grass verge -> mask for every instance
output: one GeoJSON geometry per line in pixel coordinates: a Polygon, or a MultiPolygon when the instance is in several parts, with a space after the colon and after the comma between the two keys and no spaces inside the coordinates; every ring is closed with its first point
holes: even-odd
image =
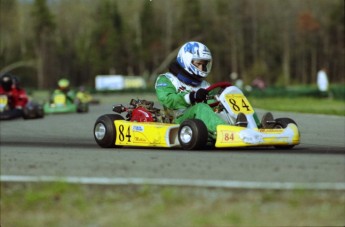
{"type": "Polygon", "coordinates": [[[166,187],[158,186],[115,186],[81,185],[62,183],[7,183],[1,182],[1,226],[141,226],[344,226],[345,222],[345,195],[343,191],[312,191],[298,190],[294,191],[260,190],[239,190],[204,188],[166,187]]]}
{"type": "Polygon", "coordinates": [[[248,97],[249,100],[254,108],[259,108],[261,109],[292,112],[306,113],[319,114],[327,114],[334,115],[345,116],[345,101],[323,98],[304,97],[284,98],[280,97],[274,98],[262,98],[248,97]]]}

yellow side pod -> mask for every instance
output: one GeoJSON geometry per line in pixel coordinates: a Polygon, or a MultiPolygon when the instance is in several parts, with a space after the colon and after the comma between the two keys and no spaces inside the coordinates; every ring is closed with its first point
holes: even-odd
{"type": "Polygon", "coordinates": [[[175,124],[160,123],[154,122],[133,122],[121,120],[114,121],[116,133],[116,138],[115,145],[128,146],[159,147],[170,147],[179,146],[177,134],[178,134],[179,125],[175,124]]]}
{"type": "Polygon", "coordinates": [[[219,125],[217,128],[217,137],[215,147],[235,147],[258,146],[263,146],[296,145],[300,143],[300,134],[298,129],[295,124],[290,124],[284,129],[260,129],[256,128],[252,129],[235,126],[225,125],[219,125]]]}

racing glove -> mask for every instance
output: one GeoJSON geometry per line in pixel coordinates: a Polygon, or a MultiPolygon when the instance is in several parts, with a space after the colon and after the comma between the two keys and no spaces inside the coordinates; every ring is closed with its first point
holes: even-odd
{"type": "Polygon", "coordinates": [[[208,92],[206,89],[201,88],[196,91],[192,91],[189,95],[190,100],[192,104],[206,101],[207,96],[208,92]]]}

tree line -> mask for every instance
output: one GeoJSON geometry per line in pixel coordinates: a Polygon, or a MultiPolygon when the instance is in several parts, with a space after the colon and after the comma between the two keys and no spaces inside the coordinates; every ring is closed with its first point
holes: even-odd
{"type": "Polygon", "coordinates": [[[21,77],[22,82],[37,88],[51,88],[60,77],[68,77],[74,86],[83,85],[93,87],[95,75],[119,74],[143,76],[152,86],[157,75],[166,71],[169,62],[173,60],[179,47],[186,42],[192,40],[203,42],[209,47],[213,55],[213,69],[208,79],[211,83],[230,79],[230,74],[235,72],[247,84],[257,77],[264,79],[268,85],[285,86],[300,84],[314,84],[316,80],[316,72],[326,66],[331,83],[344,83],[344,0],[190,0],[99,0],[0,0],[0,72],[11,72],[21,77]]]}

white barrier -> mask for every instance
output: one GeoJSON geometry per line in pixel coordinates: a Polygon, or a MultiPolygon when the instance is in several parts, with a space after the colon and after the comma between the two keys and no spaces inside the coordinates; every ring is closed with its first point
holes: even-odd
{"type": "Polygon", "coordinates": [[[127,89],[143,89],[147,87],[146,82],[143,77],[137,76],[133,76],[113,75],[97,75],[95,78],[95,86],[96,90],[101,91],[111,91],[127,89]]]}

